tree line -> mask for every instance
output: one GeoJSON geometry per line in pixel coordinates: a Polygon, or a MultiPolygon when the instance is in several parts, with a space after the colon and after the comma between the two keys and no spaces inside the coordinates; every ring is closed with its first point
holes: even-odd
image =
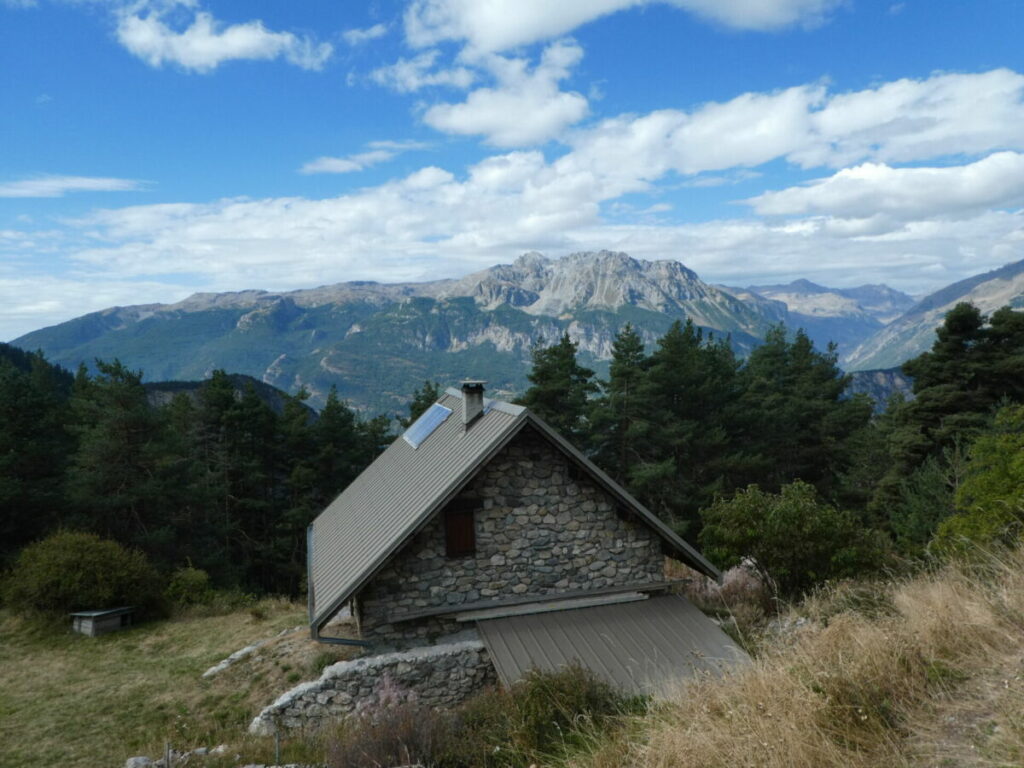
{"type": "Polygon", "coordinates": [[[988,317],[966,302],[949,311],[931,349],[902,367],[913,380],[913,400],[894,397],[879,416],[865,395],[845,396],[849,378],[838,367],[835,347],[817,351],[805,333],[776,327],[745,360],[736,359],[727,338],[706,336],[692,322],[675,323],[650,352],[628,324],[616,336],[607,380],[601,380],[577,361],[576,346],[567,334],[554,344],[534,349],[530,388],[520,401],[586,450],[594,461],[684,536],[698,543],[723,567],[752,555],[784,591],[797,593],[826,578],[857,575],[875,567],[963,546],[968,540],[987,544],[1018,539],[1024,512],[1024,313],[1005,307],[988,317]]]}
{"type": "Polygon", "coordinates": [[[4,345],[0,354],[0,507],[3,511],[0,535],[0,561],[8,563],[23,546],[60,528],[90,532],[140,550],[164,573],[188,565],[207,571],[215,585],[262,593],[300,594],[305,584],[305,527],[391,441],[390,422],[384,418],[362,419],[332,391],[319,415],[305,405],[306,392],[285,397],[280,413],[268,406],[251,385],[240,390],[224,371],[217,371],[192,395],[180,391],[164,406],[151,404],[141,374],[117,362],[98,361],[93,377],[82,367],[75,376],[45,361],[43,356],[4,345]]]}
{"type": "MultiPolygon", "coordinates": [[[[848,396],[834,347],[818,351],[805,334],[776,327],[746,359],[737,359],[726,337],[707,335],[690,322],[674,324],[650,351],[629,324],[617,334],[606,380],[580,364],[570,336],[532,350],[531,386],[520,399],[644,503],[724,567],[752,556],[784,592],[797,593],[820,581],[974,542],[1015,541],[1024,519],[1024,314],[1005,308],[987,317],[967,303],[949,312],[931,350],[903,366],[914,382],[913,400],[894,399],[879,416],[866,395],[848,396]]],[[[304,590],[306,525],[394,439],[387,417],[361,418],[332,392],[319,415],[304,405],[304,391],[272,409],[250,385],[240,389],[224,371],[216,371],[195,393],[178,392],[165,405],[152,405],[139,371],[98,360],[94,376],[82,368],[74,376],[36,354],[0,344],[0,565],[10,564],[26,545],[58,530],[85,531],[142,551],[164,574],[187,565],[204,570],[215,586],[296,595],[304,590]]],[[[439,385],[428,381],[413,394],[407,426],[439,397],[439,385]]]]}

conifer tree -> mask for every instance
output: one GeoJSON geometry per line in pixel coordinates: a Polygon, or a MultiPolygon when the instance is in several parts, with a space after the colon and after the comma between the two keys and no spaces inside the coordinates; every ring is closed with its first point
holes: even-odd
{"type": "Polygon", "coordinates": [[[417,388],[414,392],[409,406],[409,415],[407,419],[402,419],[400,422],[403,428],[406,428],[418,419],[420,415],[424,412],[439,399],[441,394],[440,385],[435,381],[425,380],[422,386],[417,388]]]}
{"type": "Polygon", "coordinates": [[[549,347],[542,347],[542,339],[532,351],[532,369],[527,378],[532,385],[519,401],[572,442],[579,444],[585,439],[587,430],[588,397],[597,391],[593,371],[580,365],[577,360],[578,345],[572,341],[566,331],[557,343],[549,347]]]}
{"type": "Polygon", "coordinates": [[[646,358],[643,341],[628,322],[616,336],[613,342],[608,381],[599,383],[603,394],[592,403],[590,415],[590,444],[595,462],[621,482],[627,481],[630,469],[641,457],[637,441],[643,428],[642,421],[645,416],[641,391],[644,383],[646,358]]]}
{"type": "Polygon", "coordinates": [[[711,501],[723,488],[730,470],[731,439],[730,434],[730,404],[735,399],[737,363],[727,340],[705,339],[700,328],[688,319],[684,326],[677,320],[658,342],[658,347],[650,357],[640,391],[643,416],[636,444],[642,446],[642,460],[630,467],[629,484],[656,513],[674,523],[682,533],[699,521],[697,510],[711,501]]]}
{"type": "Polygon", "coordinates": [[[168,496],[171,486],[161,464],[165,438],[164,423],[159,412],[150,406],[142,382],[142,372],[130,370],[116,359],[112,363],[96,360],[97,375],[90,380],[82,368],[77,376],[71,400],[73,428],[79,438],[68,476],[68,494],[78,514],[79,523],[106,537],[147,549],[166,536],[168,496]]]}

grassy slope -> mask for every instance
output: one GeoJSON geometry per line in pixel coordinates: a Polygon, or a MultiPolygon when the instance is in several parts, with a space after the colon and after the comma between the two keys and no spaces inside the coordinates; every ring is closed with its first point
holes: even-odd
{"type": "MultiPolygon", "coordinates": [[[[952,567],[893,583],[838,585],[793,610],[810,621],[747,639],[756,652],[755,664],[727,678],[696,681],[642,717],[626,719],[622,728],[591,735],[589,749],[566,762],[575,768],[659,768],[761,766],[769,768],[1018,766],[1024,764],[1024,554],[1024,549],[972,569],[952,567]]],[[[286,603],[263,603],[261,619],[246,611],[222,616],[159,622],[96,640],[32,626],[0,613],[0,765],[10,768],[41,765],[84,766],[116,765],[132,754],[158,755],[166,739],[179,748],[230,742],[232,756],[209,767],[269,761],[273,747],[245,736],[245,725],[262,706],[298,680],[314,677],[315,657],[325,651],[300,632],[277,636],[280,631],[302,623],[302,609],[286,603]],[[226,655],[256,640],[277,637],[267,647],[210,681],[201,680],[201,673],[226,655]]],[[[322,759],[324,745],[290,738],[282,756],[285,761],[322,759]]]]}
{"type": "Polygon", "coordinates": [[[1024,766],[1024,549],[970,569],[950,566],[916,578],[887,584],[841,585],[810,599],[795,612],[811,620],[800,628],[759,638],[755,664],[729,677],[693,683],[613,735],[597,735],[592,752],[570,762],[576,768],[607,768],[624,765],[658,768],[761,766],[769,768],[826,768],[1024,766]]]}
{"type": "Polygon", "coordinates": [[[245,728],[259,709],[296,682],[313,678],[314,658],[326,648],[310,641],[305,631],[289,633],[210,681],[200,678],[205,670],[238,649],[304,623],[304,607],[285,602],[263,601],[254,609],[218,616],[154,622],[99,638],[77,636],[64,627],[43,627],[25,623],[0,611],[0,765],[6,767],[60,765],[68,768],[121,765],[129,755],[160,756],[166,740],[177,748],[242,743],[245,728]]]}

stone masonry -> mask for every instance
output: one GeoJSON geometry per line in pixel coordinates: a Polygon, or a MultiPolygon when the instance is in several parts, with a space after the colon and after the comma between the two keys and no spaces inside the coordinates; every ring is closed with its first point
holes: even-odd
{"type": "Polygon", "coordinates": [[[271,734],[278,730],[314,729],[325,723],[347,715],[372,711],[374,706],[383,706],[405,700],[413,700],[427,707],[448,707],[459,703],[486,686],[496,684],[496,672],[480,640],[467,640],[462,642],[413,649],[406,652],[392,653],[339,662],[326,668],[318,680],[301,684],[283,694],[272,704],[261,711],[248,727],[251,733],[261,735],[271,734]]]}
{"type": "Polygon", "coordinates": [[[402,615],[436,608],[505,598],[552,595],[570,591],[645,584],[663,580],[664,566],[660,537],[640,521],[625,519],[617,513],[615,500],[588,477],[575,469],[564,455],[533,429],[527,428],[481,470],[461,495],[478,498],[480,507],[475,516],[476,554],[457,558],[447,558],[443,511],[429,524],[373,579],[357,600],[361,637],[382,645],[418,645],[463,628],[451,619],[429,618],[397,621],[402,615]]]}

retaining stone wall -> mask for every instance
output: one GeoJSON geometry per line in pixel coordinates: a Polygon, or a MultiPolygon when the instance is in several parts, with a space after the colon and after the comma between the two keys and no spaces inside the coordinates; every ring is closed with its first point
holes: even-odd
{"type": "Polygon", "coordinates": [[[480,499],[482,508],[475,514],[476,555],[457,558],[446,558],[443,510],[371,583],[359,597],[360,636],[377,644],[417,644],[458,631],[462,626],[449,619],[437,618],[392,622],[392,618],[426,609],[505,597],[538,596],[618,585],[639,585],[664,580],[664,563],[659,536],[642,523],[626,521],[615,513],[615,500],[587,477],[574,479],[569,460],[538,433],[528,427],[484,467],[463,493],[480,499]]]}
{"type": "Polygon", "coordinates": [[[381,705],[411,698],[428,707],[445,707],[458,704],[487,685],[496,683],[496,672],[482,643],[476,639],[446,645],[432,646],[340,662],[326,668],[318,680],[301,684],[281,696],[251,722],[249,732],[259,735],[273,734],[278,729],[315,729],[325,722],[381,705]]]}

